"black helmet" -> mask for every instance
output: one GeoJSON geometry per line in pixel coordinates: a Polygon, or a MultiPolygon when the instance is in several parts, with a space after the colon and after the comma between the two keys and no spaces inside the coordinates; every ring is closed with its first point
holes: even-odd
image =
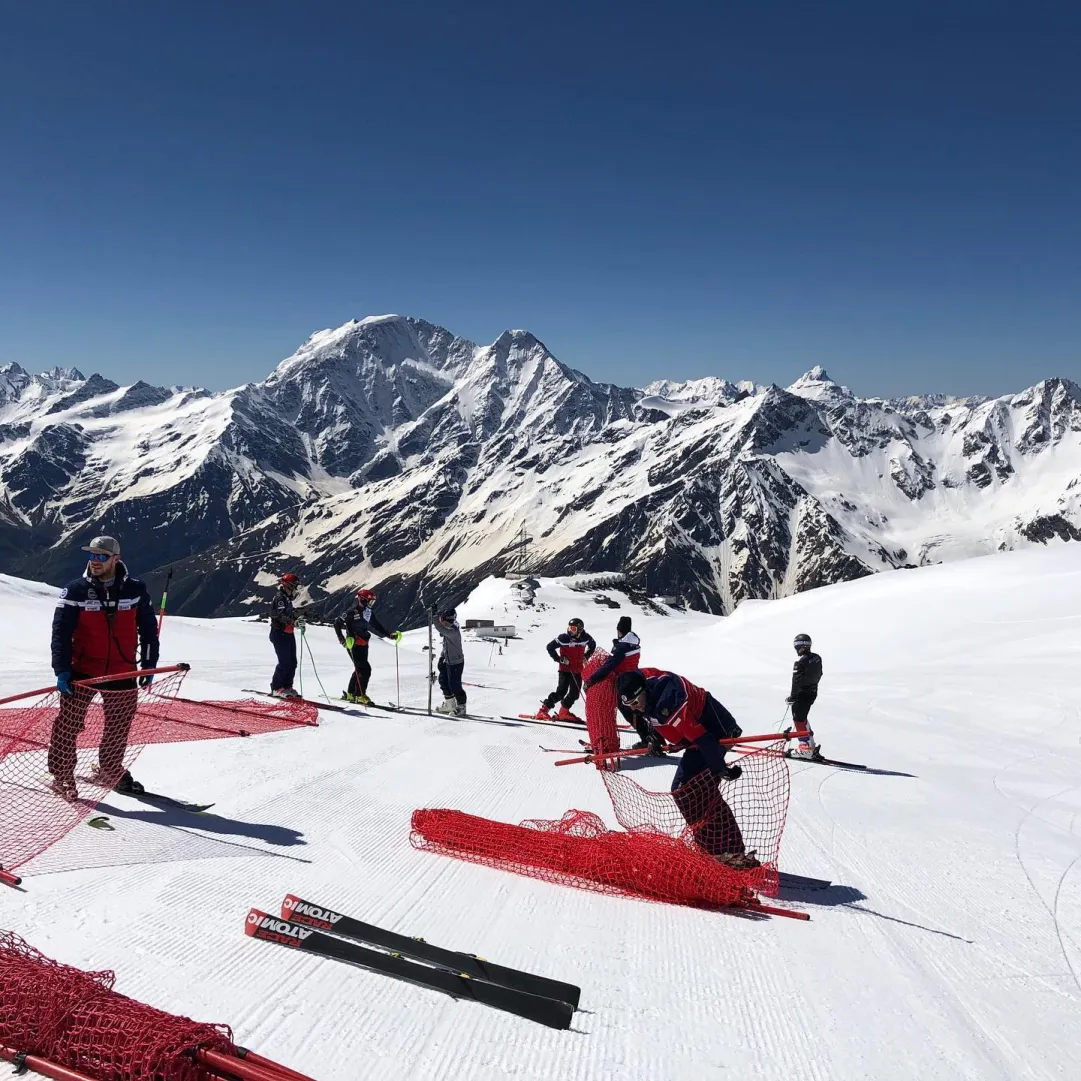
{"type": "Polygon", "coordinates": [[[646,679],[639,669],[622,673],[618,678],[617,685],[620,700],[625,704],[635,698],[647,688],[646,679]]]}
{"type": "Polygon", "coordinates": [[[805,648],[810,650],[812,643],[811,637],[808,634],[800,633],[795,636],[793,644],[795,649],[799,650],[805,648]]]}
{"type": "Polygon", "coordinates": [[[448,608],[440,613],[439,616],[440,621],[447,623],[453,623],[456,619],[456,610],[453,608],[448,608]]]}
{"type": "Polygon", "coordinates": [[[621,616],[617,623],[617,633],[622,636],[630,631],[632,626],[632,622],[630,616],[621,616]]]}
{"type": "Polygon", "coordinates": [[[568,627],[573,629],[578,633],[584,632],[584,621],[581,619],[576,617],[568,620],[568,627]]]}

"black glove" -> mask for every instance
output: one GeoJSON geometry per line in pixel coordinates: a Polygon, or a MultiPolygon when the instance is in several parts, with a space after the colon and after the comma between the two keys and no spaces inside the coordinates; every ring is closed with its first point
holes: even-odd
{"type": "Polygon", "coordinates": [[[795,697],[791,695],[788,695],[785,700],[787,704],[791,704],[795,701],[795,697]]]}
{"type": "Polygon", "coordinates": [[[724,780],[734,781],[740,777],[742,773],[742,768],[738,765],[730,765],[726,763],[724,769],[722,776],[724,780]]]}
{"type": "Polygon", "coordinates": [[[138,677],[138,685],[143,688],[147,688],[152,684],[154,677],[151,673],[138,677]]]}
{"type": "Polygon", "coordinates": [[[636,750],[648,748],[648,755],[652,757],[663,757],[666,753],[665,741],[656,732],[652,732],[631,747],[636,750]]]}

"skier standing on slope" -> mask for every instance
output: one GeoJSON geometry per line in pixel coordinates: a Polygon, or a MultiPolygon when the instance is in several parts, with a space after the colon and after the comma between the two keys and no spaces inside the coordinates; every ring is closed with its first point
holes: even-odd
{"type": "Polygon", "coordinates": [[[612,651],[607,659],[585,682],[584,686],[587,690],[613,673],[617,674],[639,668],[641,645],[639,637],[631,630],[632,622],[629,616],[621,616],[617,623],[617,636],[613,641],[612,651]]]}
{"type": "Polygon", "coordinates": [[[299,587],[299,579],[294,573],[284,573],[279,580],[279,588],[271,602],[269,638],[275,650],[277,662],[271,681],[271,694],[280,698],[299,697],[298,693],[292,686],[297,667],[297,650],[295,632],[298,620],[294,604],[294,598],[299,587]]]}
{"type": "Polygon", "coordinates": [[[584,663],[591,657],[596,648],[596,642],[585,630],[583,621],[579,618],[572,618],[568,623],[567,631],[562,632],[547,645],[547,652],[559,666],[559,676],[557,688],[544,699],[536,715],[537,719],[550,720],[550,710],[561,699],[561,707],[555,719],[585,723],[570,711],[582,691],[582,671],[584,663]]]}
{"type": "Polygon", "coordinates": [[[797,654],[793,667],[790,694],[785,700],[790,705],[798,743],[796,749],[789,752],[791,757],[813,759],[821,756],[820,746],[814,741],[814,734],[808,723],[808,711],[817,698],[818,686],[822,676],[822,660],[820,655],[811,651],[812,641],[809,635],[802,633],[796,635],[793,643],[797,654]]]}
{"type": "Polygon", "coordinates": [[[622,673],[617,680],[620,704],[625,707],[650,754],[663,755],[666,743],[685,750],[671,785],[673,797],[686,822],[693,827],[696,843],[710,855],[739,870],[760,866],[753,853],[747,853],[739,824],[717,787],[717,781],[738,779],[741,768],[725,764],[726,749],[718,740],[738,738],[743,732],[729,711],[708,693],[677,674],[656,669],[646,668],[622,673]]]}
{"type": "Polygon", "coordinates": [[[137,708],[138,686],[149,687],[154,677],[148,675],[84,687],[72,686],[82,679],[157,667],[159,652],[157,625],[147,588],[142,581],[130,575],[120,557],[120,544],[114,537],[97,536],[82,550],[90,554],[85,573],[61,591],[52,624],[51,655],[62,702],[52,729],[48,755],[48,769],[53,778],[52,789],[69,801],[77,797],[75,778],[77,736],[83,729],[88,708],[97,692],[102,692],[104,722],[94,782],[127,794],[142,794],[143,788],[123,766],[129,730],[137,708]]]}
{"type": "Polygon", "coordinates": [[[361,589],[356,595],[355,605],[344,615],[334,619],[334,629],[339,642],[349,652],[354,669],[346,691],[342,695],[343,699],[364,705],[372,704],[366,692],[372,671],[368,658],[370,638],[373,633],[397,643],[402,639],[401,630],[388,631],[377,618],[372,610],[376,599],[375,595],[370,589],[361,589]]]}
{"type": "MultiPolygon", "coordinates": [[[[439,613],[433,625],[442,638],[442,647],[438,663],[439,684],[444,696],[444,703],[436,708],[436,712],[463,717],[466,712],[467,696],[462,685],[462,677],[464,669],[464,653],[460,628],[457,623],[455,609],[451,608],[439,613]]],[[[433,607],[431,614],[436,614],[433,607]]]]}

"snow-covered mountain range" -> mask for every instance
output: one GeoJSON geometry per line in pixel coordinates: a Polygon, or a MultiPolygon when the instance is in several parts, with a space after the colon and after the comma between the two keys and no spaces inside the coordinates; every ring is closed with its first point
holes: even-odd
{"type": "Polygon", "coordinates": [[[317,333],[263,382],[220,393],[182,387],[128,386],[69,368],[32,376],[15,364],[0,366],[0,552],[8,572],[58,582],[81,567],[80,543],[98,531],[120,535],[132,566],[158,584],[167,567],[175,568],[170,606],[198,616],[244,612],[286,568],[301,574],[311,600],[330,608],[363,584],[381,593],[381,612],[404,623],[428,601],[453,602],[485,576],[517,566],[524,529],[528,570],[548,574],[621,570],[638,591],[728,613],[743,599],[775,597],[888,569],[953,559],[1054,539],[1081,540],[1081,387],[1055,378],[1005,398],[860,399],[816,367],[786,389],[712,378],[628,388],[596,383],[561,363],[530,333],[510,330],[483,348],[419,319],[382,315],[317,333]]]}

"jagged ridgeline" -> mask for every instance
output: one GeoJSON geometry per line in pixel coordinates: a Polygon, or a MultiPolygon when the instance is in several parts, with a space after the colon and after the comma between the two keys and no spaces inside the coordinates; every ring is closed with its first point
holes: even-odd
{"type": "Polygon", "coordinates": [[[60,583],[82,566],[78,546],[95,533],[118,534],[133,569],[156,586],[173,567],[170,608],[189,615],[244,614],[265,597],[279,572],[300,573],[317,608],[337,608],[361,584],[380,592],[380,609],[393,622],[420,621],[424,598],[452,604],[487,574],[523,569],[540,574],[620,572],[639,593],[726,613],[744,599],[775,597],[888,569],[959,558],[1031,543],[1081,539],[1081,389],[1056,378],[1006,398],[859,399],[816,367],[787,389],[712,378],[631,388],[593,382],[560,362],[530,333],[511,330],[483,348],[422,320],[387,315],[317,333],[264,381],[221,393],[140,383],[127,387],[68,368],[33,376],[12,364],[0,367],[0,558],[9,573],[60,583]]]}

